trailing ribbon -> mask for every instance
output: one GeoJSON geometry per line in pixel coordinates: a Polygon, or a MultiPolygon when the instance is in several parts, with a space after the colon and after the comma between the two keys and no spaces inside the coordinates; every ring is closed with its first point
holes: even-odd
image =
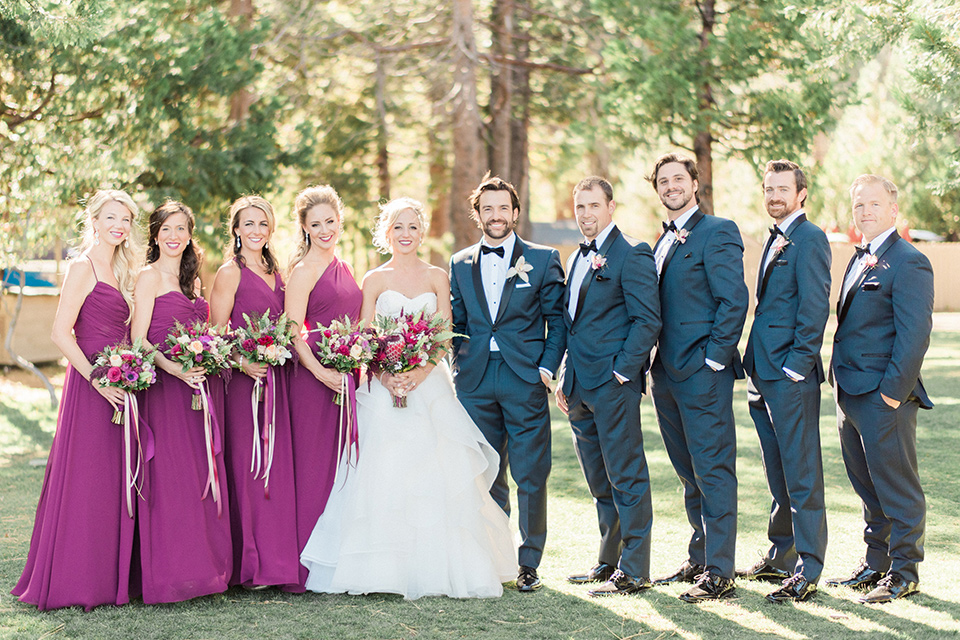
{"type": "Polygon", "coordinates": [[[222,516],[222,505],[219,475],[215,457],[220,449],[216,436],[219,432],[219,426],[213,413],[209,398],[206,380],[200,384],[199,393],[204,419],[204,426],[207,467],[207,481],[201,499],[205,499],[209,493],[217,506],[218,519],[222,516]]]}
{"type": "Polygon", "coordinates": [[[339,394],[345,401],[340,403],[337,452],[338,458],[334,481],[335,487],[341,466],[340,462],[344,461],[348,472],[350,465],[355,467],[359,457],[359,444],[357,420],[356,414],[357,410],[357,403],[356,390],[350,380],[350,376],[344,372],[341,379],[341,388],[339,394]]]}
{"type": "Polygon", "coordinates": [[[276,427],[276,384],[273,367],[268,366],[265,386],[260,377],[256,379],[251,396],[254,429],[253,430],[253,445],[251,465],[251,471],[255,477],[264,479],[264,489],[265,497],[269,500],[269,477],[272,466],[275,445],[276,427]],[[261,431],[259,420],[259,405],[262,386],[265,387],[265,422],[261,431]]]}
{"type": "Polygon", "coordinates": [[[139,426],[139,410],[136,396],[131,393],[124,393],[123,422],[124,472],[124,487],[123,491],[128,515],[132,520],[134,516],[134,508],[133,490],[136,490],[138,497],[142,498],[141,490],[143,481],[141,464],[144,458],[139,426]],[[131,431],[136,441],[137,453],[136,468],[133,468],[131,431]]]}

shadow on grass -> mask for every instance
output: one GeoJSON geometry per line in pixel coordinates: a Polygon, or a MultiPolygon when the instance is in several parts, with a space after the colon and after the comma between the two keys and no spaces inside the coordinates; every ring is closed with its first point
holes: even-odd
{"type": "Polygon", "coordinates": [[[14,428],[38,447],[48,450],[52,444],[53,438],[53,433],[42,428],[40,420],[29,416],[16,404],[7,404],[9,400],[0,401],[0,418],[5,419],[14,428]]]}

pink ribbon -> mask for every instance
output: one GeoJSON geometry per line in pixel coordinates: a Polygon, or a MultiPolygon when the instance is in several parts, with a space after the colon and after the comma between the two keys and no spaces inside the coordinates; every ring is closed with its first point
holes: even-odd
{"type": "Polygon", "coordinates": [[[276,386],[273,367],[268,365],[265,387],[265,422],[261,431],[259,423],[259,395],[262,382],[260,377],[255,380],[251,398],[254,425],[251,470],[255,477],[264,479],[264,489],[265,497],[269,500],[269,477],[272,466],[275,445],[276,427],[276,386]]]}
{"type": "Polygon", "coordinates": [[[204,426],[207,468],[207,481],[200,500],[204,500],[209,493],[217,506],[218,519],[222,516],[222,505],[219,475],[215,455],[221,451],[218,440],[219,426],[210,404],[206,380],[200,384],[199,390],[204,418],[204,426]]]}
{"type": "Polygon", "coordinates": [[[338,478],[342,460],[346,462],[347,473],[350,466],[355,466],[359,458],[359,437],[357,421],[357,400],[356,391],[348,374],[344,373],[341,379],[341,389],[340,394],[342,398],[340,405],[337,448],[338,458],[334,481],[335,487],[338,478]]]}

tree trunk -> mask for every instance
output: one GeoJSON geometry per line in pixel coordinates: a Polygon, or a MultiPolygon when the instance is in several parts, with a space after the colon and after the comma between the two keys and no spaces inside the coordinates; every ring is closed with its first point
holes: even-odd
{"type": "Polygon", "coordinates": [[[714,214],[712,163],[712,113],[714,106],[711,84],[712,71],[710,61],[709,46],[715,24],[715,0],[703,0],[698,6],[700,11],[702,28],[699,37],[700,62],[702,70],[702,83],[699,90],[698,99],[700,112],[698,117],[699,129],[694,138],[694,150],[699,172],[700,209],[709,214],[714,214]]]}
{"type": "Polygon", "coordinates": [[[377,157],[376,162],[378,170],[379,196],[381,200],[390,200],[390,182],[388,144],[387,113],[385,98],[386,70],[384,57],[378,53],[376,57],[376,84],[375,93],[377,113],[377,157]]]}
{"type": "Polygon", "coordinates": [[[476,75],[477,51],[473,29],[472,0],[452,0],[453,13],[452,36],[454,75],[453,117],[452,126],[454,161],[451,190],[451,229],[454,235],[454,251],[474,243],[477,235],[475,224],[469,215],[468,196],[479,182],[483,172],[481,168],[482,143],[481,136],[481,121],[478,109],[476,75]]]}
{"type": "MultiPolygon", "coordinates": [[[[513,76],[514,72],[511,65],[505,62],[495,63],[491,73],[490,112],[491,123],[490,140],[489,166],[491,173],[509,181],[511,172],[511,135],[513,76]]],[[[494,0],[491,11],[492,33],[491,51],[498,59],[503,60],[511,57],[513,53],[513,0],[494,0]]]]}
{"type": "Polygon", "coordinates": [[[431,241],[429,262],[438,266],[446,266],[447,260],[446,252],[441,250],[443,236],[450,230],[450,175],[447,142],[438,133],[444,126],[447,120],[445,104],[446,89],[435,74],[430,81],[429,95],[432,107],[432,118],[431,127],[435,132],[427,136],[429,164],[430,224],[428,235],[431,241]]]}
{"type": "MultiPolygon", "coordinates": [[[[245,87],[237,90],[231,98],[230,107],[229,122],[234,125],[239,124],[248,118],[250,107],[256,99],[256,95],[245,87]]],[[[240,28],[245,29],[252,23],[254,11],[253,0],[231,0],[229,15],[236,18],[240,28]]]]}
{"type": "MultiPolygon", "coordinates": [[[[529,69],[519,65],[513,72],[513,98],[516,116],[511,119],[511,155],[509,180],[517,189],[521,205],[521,214],[518,231],[521,236],[529,236],[530,225],[529,154],[528,132],[530,119],[530,104],[531,94],[529,69]]],[[[529,51],[529,37],[519,39],[515,36],[514,53],[518,61],[526,61],[529,51]]]]}

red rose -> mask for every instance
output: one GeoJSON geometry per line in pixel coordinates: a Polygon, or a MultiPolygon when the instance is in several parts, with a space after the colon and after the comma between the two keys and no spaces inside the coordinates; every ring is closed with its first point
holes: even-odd
{"type": "Polygon", "coordinates": [[[272,336],[268,335],[263,335],[257,340],[258,344],[265,346],[269,346],[274,344],[274,340],[272,336]]]}

